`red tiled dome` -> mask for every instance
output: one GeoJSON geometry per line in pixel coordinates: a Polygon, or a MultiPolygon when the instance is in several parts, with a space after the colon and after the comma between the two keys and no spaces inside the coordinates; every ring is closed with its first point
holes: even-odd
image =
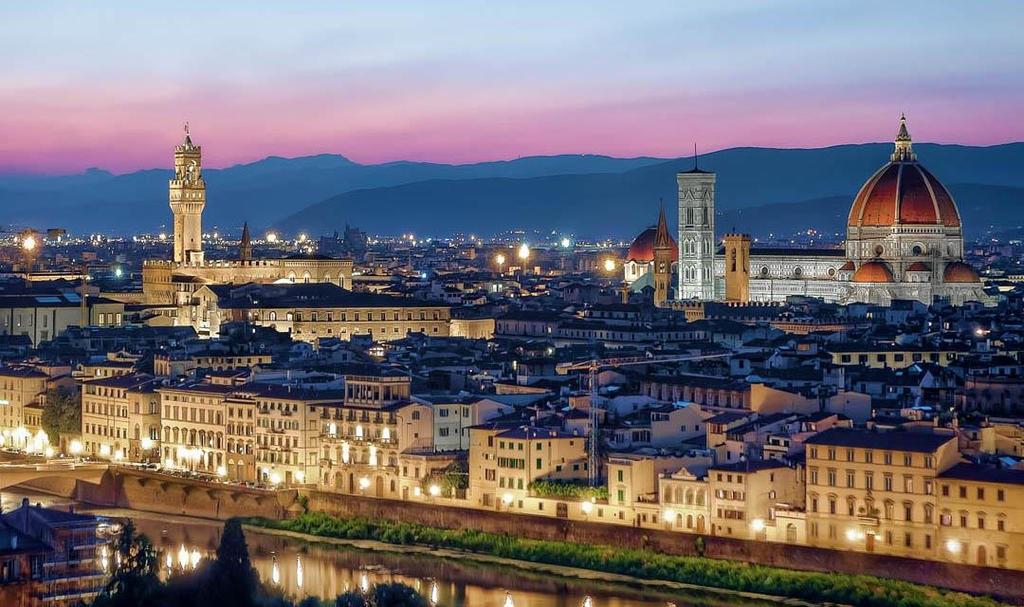
{"type": "MultiPolygon", "coordinates": [[[[625,260],[632,260],[640,262],[650,262],[654,260],[654,245],[657,233],[657,228],[653,226],[646,229],[639,235],[635,239],[630,246],[625,260]]],[[[677,262],[678,256],[678,248],[674,239],[669,237],[672,247],[672,260],[677,262]]]]}
{"type": "Polygon", "coordinates": [[[926,272],[930,271],[930,267],[926,264],[920,261],[916,261],[910,265],[907,269],[908,271],[921,272],[926,272]]]}
{"type": "Polygon", "coordinates": [[[943,276],[943,281],[949,283],[975,283],[981,280],[975,270],[968,264],[961,262],[952,262],[946,265],[943,276]]]}
{"type": "Polygon", "coordinates": [[[852,277],[852,282],[867,283],[873,283],[894,282],[893,274],[885,263],[878,261],[869,261],[860,266],[855,272],[852,277]]]}
{"type": "Polygon", "coordinates": [[[905,119],[901,118],[900,130],[896,138],[896,149],[890,162],[878,170],[861,188],[852,205],[848,221],[849,227],[885,227],[904,224],[919,225],[940,225],[948,227],[958,227],[962,224],[956,205],[947,189],[924,167],[918,163],[912,150],[910,136],[906,129],[905,119]]]}
{"type": "Polygon", "coordinates": [[[844,264],[844,265],[840,267],[840,271],[851,271],[855,270],[855,266],[854,262],[852,260],[848,261],[844,264]]]}

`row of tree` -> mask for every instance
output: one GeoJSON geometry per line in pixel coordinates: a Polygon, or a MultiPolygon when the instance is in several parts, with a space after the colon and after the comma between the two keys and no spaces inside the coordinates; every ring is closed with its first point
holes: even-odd
{"type": "Polygon", "coordinates": [[[403,584],[377,584],[365,593],[354,591],[340,595],[333,601],[326,602],[314,597],[307,597],[296,603],[278,591],[262,583],[250,559],[247,545],[240,521],[233,518],[226,523],[215,559],[203,562],[195,570],[172,575],[165,581],[160,578],[158,553],[147,536],[138,533],[130,519],[125,524],[115,546],[115,568],[106,587],[93,603],[92,607],[326,607],[428,607],[428,602],[412,588],[403,584]]]}

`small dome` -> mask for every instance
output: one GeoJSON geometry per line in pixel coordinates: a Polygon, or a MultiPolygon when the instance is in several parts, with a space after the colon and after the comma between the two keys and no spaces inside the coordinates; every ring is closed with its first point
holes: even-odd
{"type": "Polygon", "coordinates": [[[930,267],[925,263],[920,261],[916,261],[909,266],[906,270],[913,272],[927,272],[931,271],[930,267]]]}
{"type": "Polygon", "coordinates": [[[870,261],[858,267],[852,278],[852,282],[867,283],[886,283],[894,281],[892,273],[885,263],[878,261],[870,261]]]}
{"type": "Polygon", "coordinates": [[[840,267],[839,271],[851,271],[855,270],[855,265],[853,261],[849,259],[844,265],[840,267]]]}
{"type": "Polygon", "coordinates": [[[981,280],[975,270],[968,264],[961,262],[952,262],[946,265],[943,276],[943,281],[949,283],[975,283],[981,280]]]}
{"type": "MultiPolygon", "coordinates": [[[[631,260],[644,263],[654,261],[654,246],[657,234],[657,227],[653,226],[646,229],[639,235],[635,239],[630,246],[626,258],[627,261],[631,260]]],[[[678,256],[678,248],[674,239],[669,238],[672,246],[672,260],[677,262],[678,256]]]]}

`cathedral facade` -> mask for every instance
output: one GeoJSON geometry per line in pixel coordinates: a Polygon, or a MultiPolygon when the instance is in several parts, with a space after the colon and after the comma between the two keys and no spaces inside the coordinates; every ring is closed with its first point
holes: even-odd
{"type": "Polygon", "coordinates": [[[206,184],[202,177],[201,146],[194,145],[186,127],[185,140],[174,149],[174,176],[169,182],[169,202],[173,218],[173,252],[170,260],[150,260],[143,263],[143,301],[151,305],[187,306],[198,288],[210,284],[329,282],[350,290],[353,262],[349,259],[336,259],[325,256],[298,254],[282,258],[252,259],[252,242],[246,224],[237,259],[206,260],[203,249],[202,215],[206,202],[206,184]]]}
{"type": "Polygon", "coordinates": [[[720,247],[714,233],[715,174],[695,168],[679,174],[678,280],[677,299],[682,301],[711,299],[745,302],[784,302],[788,296],[811,296],[838,303],[860,302],[887,305],[894,299],[911,299],[930,304],[937,300],[959,305],[969,301],[990,302],[976,271],[963,261],[964,247],[961,215],[948,189],[918,161],[905,120],[902,116],[890,160],[865,181],[853,201],[848,218],[845,247],[832,249],[791,249],[751,247],[751,238],[740,234],[728,234],[720,247]]]}

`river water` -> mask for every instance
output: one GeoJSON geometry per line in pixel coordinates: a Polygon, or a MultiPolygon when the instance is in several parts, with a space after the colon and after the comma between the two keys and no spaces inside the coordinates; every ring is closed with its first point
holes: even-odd
{"type": "MultiPolygon", "coordinates": [[[[311,595],[329,600],[348,590],[368,587],[380,582],[398,581],[414,586],[437,607],[663,607],[746,605],[760,607],[767,604],[703,592],[669,593],[650,588],[639,582],[634,585],[606,583],[530,572],[516,569],[420,554],[405,554],[312,543],[248,531],[246,535],[252,560],[262,579],[271,581],[295,598],[311,595]]],[[[162,565],[169,556],[172,566],[198,558],[212,557],[219,542],[222,526],[217,522],[185,517],[173,517],[128,510],[96,510],[100,514],[131,517],[139,530],[149,536],[160,551],[162,565]]],[[[0,495],[3,511],[17,506],[26,495],[31,501],[59,507],[70,505],[70,500],[30,493],[5,491],[0,495]]]]}

